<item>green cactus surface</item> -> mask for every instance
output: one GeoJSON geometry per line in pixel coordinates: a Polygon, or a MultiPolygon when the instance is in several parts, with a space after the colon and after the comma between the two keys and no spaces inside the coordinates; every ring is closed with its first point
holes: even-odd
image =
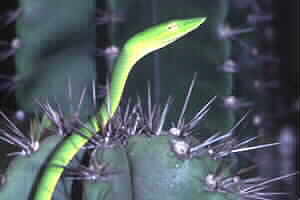
{"type": "MultiPolygon", "coordinates": [[[[132,199],[149,200],[164,199],[168,200],[175,199],[199,199],[199,197],[206,199],[223,200],[227,199],[228,195],[220,193],[206,191],[205,179],[209,172],[213,172],[217,167],[219,163],[204,155],[201,159],[179,159],[176,154],[172,150],[170,145],[173,138],[168,136],[156,136],[150,137],[140,136],[136,136],[129,139],[127,147],[121,151],[118,146],[105,149],[98,153],[99,161],[110,163],[112,168],[115,168],[116,174],[114,174],[110,180],[99,183],[87,183],[86,188],[90,187],[94,184],[94,190],[99,192],[102,187],[107,193],[105,200],[116,199],[132,199]],[[129,162],[129,167],[124,169],[125,164],[129,162]],[[125,158],[114,160],[123,156],[126,151],[125,158]],[[123,176],[128,174],[130,176],[123,176]],[[123,180],[119,181],[121,177],[123,180]]],[[[86,199],[97,199],[104,196],[103,192],[96,197],[86,199]]],[[[94,194],[90,189],[89,194],[94,194]]]]}
{"type": "MultiPolygon", "coordinates": [[[[17,199],[21,199],[28,200],[32,198],[32,193],[35,187],[35,183],[39,176],[39,172],[47,160],[51,152],[60,141],[62,137],[56,136],[51,136],[46,139],[41,143],[41,147],[38,152],[34,153],[28,157],[19,157],[15,159],[10,164],[7,171],[4,173],[5,178],[5,182],[0,188],[0,194],[1,200],[17,199]]],[[[69,193],[64,190],[64,186],[60,185],[58,189],[60,192],[55,195],[55,199],[70,199],[65,195],[69,193]]]]}

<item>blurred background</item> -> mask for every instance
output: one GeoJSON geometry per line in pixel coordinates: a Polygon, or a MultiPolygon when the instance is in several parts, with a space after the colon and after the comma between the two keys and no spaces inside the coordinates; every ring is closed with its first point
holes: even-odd
{"type": "MultiPolygon", "coordinates": [[[[211,98],[216,95],[220,98],[201,127],[201,131],[209,134],[218,130],[227,130],[250,109],[251,113],[239,129],[242,137],[258,135],[264,136],[261,142],[272,142],[279,141],[281,145],[267,149],[262,149],[242,156],[246,163],[257,163],[257,174],[266,177],[274,177],[287,174],[292,172],[299,171],[299,127],[300,98],[299,89],[299,0],[288,1],[256,0],[190,0],[186,1],[178,0],[151,0],[147,1],[135,0],[122,1],[118,0],[97,1],[97,52],[97,82],[100,86],[105,84],[106,76],[111,72],[114,60],[125,40],[135,33],[150,25],[171,19],[204,16],[208,17],[208,21],[202,27],[174,45],[148,56],[139,63],[133,71],[126,88],[125,98],[139,96],[143,99],[147,99],[147,86],[151,85],[153,102],[157,104],[163,104],[170,95],[175,99],[168,118],[169,122],[176,120],[194,73],[197,72],[197,80],[188,110],[188,116],[195,112],[211,98]]],[[[21,13],[17,8],[17,2],[10,1],[0,7],[0,110],[5,113],[16,123],[22,123],[29,114],[31,110],[16,102],[16,93],[20,81],[16,75],[15,62],[15,54],[19,46],[16,39],[15,18],[21,13]]],[[[288,199],[294,200],[299,198],[299,176],[294,176],[274,185],[274,189],[290,193],[288,199]]],[[[1,143],[1,157],[12,150],[12,146],[1,143]]],[[[1,172],[7,166],[8,160],[4,159],[0,161],[1,172]]],[[[22,88],[26,92],[29,88],[22,88]]]]}

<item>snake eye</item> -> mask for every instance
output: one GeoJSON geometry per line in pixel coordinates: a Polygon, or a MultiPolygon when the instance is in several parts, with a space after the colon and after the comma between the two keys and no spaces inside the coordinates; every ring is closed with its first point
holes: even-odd
{"type": "Polygon", "coordinates": [[[171,31],[175,31],[179,28],[178,27],[177,23],[173,22],[174,23],[170,23],[167,27],[168,30],[171,31]]]}

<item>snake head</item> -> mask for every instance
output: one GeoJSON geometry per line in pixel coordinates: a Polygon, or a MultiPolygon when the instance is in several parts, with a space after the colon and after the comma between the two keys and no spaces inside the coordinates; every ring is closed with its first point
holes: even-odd
{"type": "Polygon", "coordinates": [[[196,17],[198,18],[183,19],[173,20],[160,24],[151,27],[142,32],[135,34],[131,39],[126,42],[125,47],[127,49],[130,51],[133,51],[139,54],[138,57],[140,58],[156,50],[164,47],[168,45],[181,38],[190,32],[198,28],[202,24],[206,21],[206,17],[196,17]]]}

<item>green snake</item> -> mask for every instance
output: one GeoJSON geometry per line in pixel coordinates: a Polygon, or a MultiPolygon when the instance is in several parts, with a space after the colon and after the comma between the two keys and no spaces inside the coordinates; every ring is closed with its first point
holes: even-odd
{"type": "Polygon", "coordinates": [[[36,191],[34,198],[34,200],[51,200],[55,188],[64,170],[64,166],[67,166],[72,159],[89,140],[92,136],[103,128],[114,114],[119,105],[126,82],[130,72],[135,64],[137,62],[146,55],[154,51],[164,47],[172,43],[200,26],[207,18],[198,17],[196,18],[173,20],[157,25],[155,25],[141,32],[136,34],[127,41],[123,47],[115,65],[110,84],[109,93],[103,103],[95,117],[89,120],[88,124],[86,125],[92,128],[81,128],[81,134],[73,134],[65,140],[53,155],[45,170],[44,170],[36,191]],[[82,133],[87,136],[83,138],[82,133]]]}

